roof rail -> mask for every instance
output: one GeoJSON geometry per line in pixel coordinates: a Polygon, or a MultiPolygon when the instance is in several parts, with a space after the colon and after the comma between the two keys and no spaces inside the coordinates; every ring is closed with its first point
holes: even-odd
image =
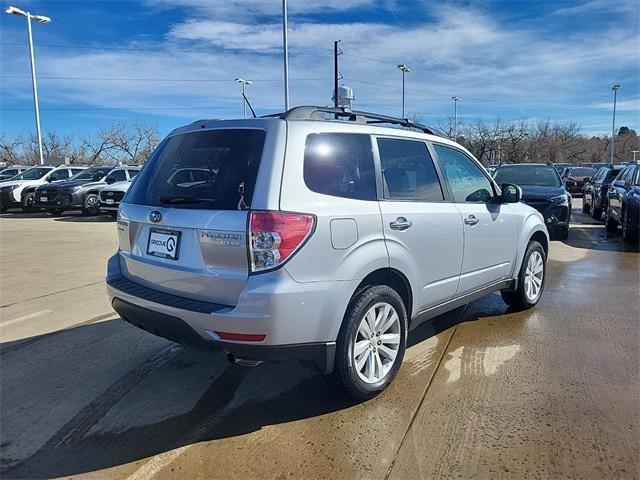
{"type": "Polygon", "coordinates": [[[326,120],[325,114],[334,115],[336,119],[342,119],[356,123],[363,124],[389,124],[398,125],[403,127],[416,129],[428,134],[444,137],[443,133],[433,128],[405,119],[378,114],[367,112],[352,110],[346,107],[299,106],[290,109],[286,112],[268,115],[263,118],[278,118],[286,120],[326,120]]]}

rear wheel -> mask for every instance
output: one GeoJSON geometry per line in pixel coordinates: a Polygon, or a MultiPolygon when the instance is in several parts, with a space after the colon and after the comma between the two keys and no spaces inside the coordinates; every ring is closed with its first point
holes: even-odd
{"type": "Polygon", "coordinates": [[[632,223],[632,218],[628,214],[628,210],[623,210],[622,215],[622,238],[625,243],[634,244],[638,242],[638,225],[634,226],[632,223]]]}
{"type": "Polygon", "coordinates": [[[97,194],[88,194],[85,198],[83,204],[82,212],[86,215],[97,215],[100,210],[99,200],[97,194]]]}
{"type": "Polygon", "coordinates": [[[583,213],[589,213],[590,209],[590,205],[587,201],[586,197],[583,197],[582,210],[583,213]]]}
{"type": "Polygon", "coordinates": [[[35,207],[35,192],[29,192],[23,196],[21,208],[23,212],[28,213],[32,213],[36,210],[35,207]]]}
{"type": "Polygon", "coordinates": [[[545,252],[541,244],[536,241],[531,241],[528,246],[524,256],[523,261],[518,278],[518,285],[516,291],[501,291],[501,295],[504,302],[515,309],[522,310],[531,308],[537,304],[542,294],[544,288],[546,269],[546,257],[545,252]]]}
{"type": "Polygon", "coordinates": [[[592,218],[599,221],[602,215],[602,208],[601,208],[594,205],[591,208],[591,214],[592,218]]]}
{"type": "Polygon", "coordinates": [[[391,383],[400,367],[404,356],[408,323],[406,310],[401,298],[396,291],[385,285],[369,286],[354,296],[349,305],[337,339],[335,363],[332,379],[351,396],[360,400],[365,400],[379,394],[391,383]]]}

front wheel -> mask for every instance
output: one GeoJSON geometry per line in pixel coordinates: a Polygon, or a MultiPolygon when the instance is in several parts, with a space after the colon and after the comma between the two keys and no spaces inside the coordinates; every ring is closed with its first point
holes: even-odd
{"type": "Polygon", "coordinates": [[[88,194],[85,198],[83,204],[82,212],[86,215],[97,215],[100,210],[99,200],[97,194],[88,194]]]}
{"type": "Polygon", "coordinates": [[[35,192],[32,192],[25,194],[22,199],[22,201],[21,210],[26,213],[31,213],[35,212],[35,192]]]}
{"type": "Polygon", "coordinates": [[[374,397],[385,389],[392,382],[400,367],[404,356],[408,326],[407,313],[402,300],[396,291],[385,285],[369,286],[356,294],[350,303],[344,318],[337,340],[334,369],[332,379],[351,396],[359,400],[364,400],[374,397]]]}
{"type": "Polygon", "coordinates": [[[587,201],[586,197],[583,197],[582,210],[582,212],[586,214],[589,213],[590,209],[590,205],[587,201]]]}
{"type": "Polygon", "coordinates": [[[606,215],[605,224],[605,229],[609,232],[614,232],[617,230],[618,224],[612,217],[610,207],[607,211],[606,215]]]}
{"type": "Polygon", "coordinates": [[[518,285],[516,291],[501,291],[501,295],[504,302],[510,306],[518,310],[525,310],[531,308],[537,304],[543,292],[546,274],[546,257],[544,249],[538,241],[531,241],[528,246],[524,256],[522,265],[518,277],[518,285]]]}

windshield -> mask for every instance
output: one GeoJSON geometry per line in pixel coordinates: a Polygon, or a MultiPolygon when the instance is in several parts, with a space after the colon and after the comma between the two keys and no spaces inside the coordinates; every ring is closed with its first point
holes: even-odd
{"type": "Polygon", "coordinates": [[[83,180],[92,181],[98,181],[105,177],[112,169],[111,167],[92,167],[87,169],[83,170],[70,178],[69,181],[85,181],[83,180]]]}
{"type": "Polygon", "coordinates": [[[36,180],[41,178],[50,171],[53,169],[51,168],[34,167],[25,171],[22,173],[11,178],[11,180],[36,180]]]}
{"type": "Polygon", "coordinates": [[[502,167],[496,170],[494,177],[495,181],[500,185],[504,183],[509,183],[522,186],[542,186],[557,187],[561,186],[561,182],[555,169],[551,167],[530,165],[520,165],[518,166],[512,166],[502,167]]]}
{"type": "Polygon", "coordinates": [[[583,167],[578,167],[576,168],[572,168],[567,172],[569,176],[586,177],[593,176],[593,174],[597,171],[593,168],[583,167]]]}
{"type": "Polygon", "coordinates": [[[140,171],[127,196],[127,202],[140,205],[169,205],[173,207],[227,210],[246,209],[250,207],[265,138],[265,132],[261,130],[239,129],[221,129],[186,133],[172,136],[160,145],[145,168],[140,171]]]}

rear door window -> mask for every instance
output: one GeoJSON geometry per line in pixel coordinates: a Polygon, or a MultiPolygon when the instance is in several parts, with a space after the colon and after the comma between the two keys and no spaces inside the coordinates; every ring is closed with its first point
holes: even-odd
{"type": "Polygon", "coordinates": [[[181,208],[228,210],[245,209],[250,208],[266,134],[263,130],[249,129],[221,129],[190,132],[176,135],[168,138],[160,145],[129,190],[127,201],[132,204],[145,205],[162,205],[181,208]]]}
{"type": "Polygon", "coordinates": [[[125,181],[127,180],[126,173],[124,169],[119,169],[121,170],[116,170],[110,173],[106,179],[105,180],[107,183],[112,182],[116,182],[125,181]]]}
{"type": "Polygon", "coordinates": [[[346,198],[365,200],[376,200],[376,191],[375,172],[370,135],[363,134],[324,133],[309,135],[306,141],[304,159],[304,181],[309,189],[318,193],[346,198]]]}
{"type": "Polygon", "coordinates": [[[377,141],[380,158],[383,182],[383,190],[384,198],[395,200],[434,201],[441,201],[445,198],[434,166],[425,142],[398,139],[384,138],[378,138],[377,141]]]}

